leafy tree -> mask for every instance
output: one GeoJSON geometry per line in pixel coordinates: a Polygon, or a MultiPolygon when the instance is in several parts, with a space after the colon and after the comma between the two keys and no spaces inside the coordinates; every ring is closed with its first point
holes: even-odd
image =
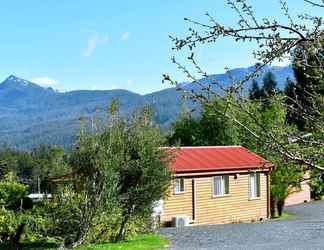
{"type": "Polygon", "coordinates": [[[122,119],[118,114],[115,102],[111,108],[111,121],[104,130],[91,133],[83,132],[80,136],[77,146],[72,152],[70,161],[73,168],[73,177],[75,192],[81,197],[77,203],[79,208],[78,230],[72,238],[72,246],[76,246],[84,243],[90,238],[96,228],[100,227],[100,236],[96,240],[100,240],[102,236],[108,234],[113,228],[115,233],[111,240],[116,241],[124,239],[127,235],[127,224],[137,216],[141,217],[149,214],[155,202],[163,197],[171,181],[171,174],[168,167],[169,161],[169,153],[162,148],[164,141],[158,128],[154,126],[149,116],[150,112],[146,107],[143,113],[134,115],[133,119],[129,121],[122,119]]]}
{"type": "Polygon", "coordinates": [[[270,71],[266,73],[263,78],[263,85],[261,91],[261,97],[265,99],[267,99],[275,95],[275,94],[277,90],[277,82],[276,82],[274,74],[270,71]]]}
{"type": "MultiPolygon", "coordinates": [[[[272,205],[277,207],[278,216],[281,216],[284,206],[285,200],[290,193],[290,191],[294,188],[298,190],[303,179],[304,173],[303,168],[297,168],[292,165],[288,165],[279,160],[273,162],[277,165],[275,171],[271,175],[271,196],[272,194],[274,204],[272,205]]],[[[274,216],[274,212],[272,212],[272,216],[274,216]]]]}
{"type": "Polygon", "coordinates": [[[252,81],[252,85],[250,90],[249,91],[249,99],[252,100],[260,100],[260,99],[262,95],[262,93],[258,83],[254,78],[252,81]]]}
{"type": "MultiPolygon", "coordinates": [[[[46,224],[42,226],[40,230],[36,227],[42,234],[48,238],[54,239],[60,244],[62,248],[70,247],[83,236],[86,225],[85,222],[85,215],[87,207],[84,205],[88,202],[84,192],[77,193],[72,187],[65,187],[62,191],[60,195],[57,192],[49,202],[45,202],[42,213],[42,217],[46,219],[46,224]]],[[[90,200],[93,197],[89,197],[90,200]]],[[[91,230],[88,227],[87,230],[91,230]]]]}
{"type": "MultiPolygon", "coordinates": [[[[286,103],[290,106],[287,118],[288,122],[296,125],[300,131],[314,131],[313,123],[312,120],[320,118],[320,114],[324,109],[324,74],[323,69],[320,70],[315,67],[307,67],[300,65],[299,61],[301,60],[301,54],[305,53],[302,46],[295,48],[293,62],[293,69],[295,78],[295,82],[289,81],[287,82],[286,91],[287,99],[286,103]]],[[[308,62],[311,66],[317,61],[311,53],[308,57],[308,62]]]]}
{"type": "MultiPolygon", "coordinates": [[[[221,115],[226,107],[219,104],[222,102],[215,102],[211,106],[204,106],[202,117],[199,121],[194,120],[190,123],[191,120],[181,120],[178,124],[182,125],[180,128],[176,127],[173,139],[178,136],[180,141],[183,142],[182,138],[188,138],[188,135],[192,135],[193,127],[186,125],[189,123],[190,125],[194,124],[195,131],[198,138],[194,141],[201,144],[188,144],[191,145],[227,145],[240,144],[261,155],[275,164],[276,168],[271,177],[271,203],[272,207],[277,207],[278,214],[281,216],[285,200],[292,188],[299,188],[303,175],[303,168],[287,163],[281,156],[264,145],[263,138],[257,138],[251,135],[251,133],[236,124],[225,116],[221,115]]],[[[264,130],[276,130],[277,139],[284,143],[286,134],[294,131],[294,127],[285,126],[286,122],[286,107],[282,105],[283,94],[267,97],[267,104],[260,102],[247,101],[242,104],[249,113],[243,112],[240,108],[229,110],[235,113],[238,118],[252,130],[257,132],[262,129],[255,124],[255,120],[261,123],[264,130]],[[249,116],[250,112],[254,116],[249,116]]]]}
{"type": "MultiPolygon", "coordinates": [[[[304,150],[304,152],[309,152],[314,160],[319,162],[320,164],[324,164],[323,159],[320,161],[323,150],[315,153],[313,148],[316,147],[323,136],[323,132],[322,130],[324,122],[323,111],[324,113],[324,77],[323,70],[319,70],[316,66],[316,59],[312,53],[308,53],[303,48],[303,46],[299,46],[294,50],[293,67],[295,81],[288,79],[285,90],[287,110],[287,120],[288,124],[296,125],[299,131],[306,133],[297,140],[304,150]],[[307,53],[309,67],[306,67],[300,63],[303,53],[307,53]],[[310,143],[312,147],[306,148],[304,146],[310,143]]],[[[314,168],[311,172],[310,184],[312,191],[312,195],[316,200],[323,196],[323,173],[314,168]]],[[[323,44],[319,50],[323,50],[323,44]]]]}
{"type": "Polygon", "coordinates": [[[33,160],[31,156],[28,152],[22,152],[15,150],[9,148],[9,147],[5,147],[0,150],[0,158],[3,163],[1,167],[2,167],[2,171],[5,173],[12,172],[18,177],[20,181],[26,184],[30,184],[31,183],[33,167],[34,167],[33,160]]]}
{"type": "Polygon", "coordinates": [[[312,198],[316,200],[320,200],[323,198],[324,194],[324,173],[320,171],[315,169],[316,170],[311,171],[310,181],[311,193],[312,198]]]}
{"type": "MultiPolygon", "coordinates": [[[[123,125],[119,128],[122,132],[121,141],[117,141],[118,145],[123,146],[115,153],[120,156],[123,160],[117,170],[119,177],[118,203],[121,210],[121,221],[119,230],[116,236],[115,241],[121,240],[125,238],[125,229],[127,222],[135,216],[146,216],[151,214],[154,203],[162,199],[170,184],[171,178],[171,174],[169,168],[170,157],[168,152],[162,148],[165,142],[157,127],[152,127],[151,118],[146,112],[135,117],[131,124],[127,126],[123,125]]],[[[104,134],[103,140],[110,140],[110,133],[104,134]]]]}
{"type": "MultiPolygon", "coordinates": [[[[79,212],[76,220],[72,218],[72,221],[77,221],[78,225],[75,231],[71,231],[66,236],[65,244],[70,244],[74,247],[84,243],[89,235],[96,217],[99,217],[104,211],[117,212],[113,209],[116,205],[117,177],[113,169],[118,168],[120,159],[116,157],[109,146],[104,144],[99,133],[89,134],[83,131],[79,139],[77,146],[71,153],[70,159],[70,163],[73,167],[73,171],[72,175],[74,184],[74,188],[70,196],[76,198],[67,200],[67,203],[62,203],[62,208],[58,200],[59,209],[64,213],[69,206],[75,207],[79,212]]],[[[61,223],[58,221],[58,228],[61,223]]]]}
{"type": "Polygon", "coordinates": [[[33,183],[32,188],[33,192],[44,192],[46,193],[52,191],[51,188],[52,188],[49,182],[49,178],[66,174],[71,172],[71,169],[67,161],[67,157],[66,153],[63,148],[57,146],[41,145],[39,147],[34,149],[31,153],[33,160],[32,179],[33,183]]]}
{"type": "Polygon", "coordinates": [[[18,244],[23,231],[26,224],[23,212],[22,201],[27,192],[27,186],[16,181],[15,177],[12,173],[8,173],[3,180],[0,181],[0,242],[9,242],[18,244]]]}
{"type": "Polygon", "coordinates": [[[174,123],[173,128],[171,133],[168,137],[168,141],[170,145],[195,146],[202,145],[201,136],[201,130],[200,121],[191,117],[192,116],[184,116],[184,114],[181,118],[174,123]]]}
{"type": "Polygon", "coordinates": [[[170,145],[177,145],[178,142],[181,146],[223,145],[231,145],[239,143],[237,136],[237,127],[233,123],[233,122],[217,111],[224,111],[226,107],[222,103],[221,101],[216,99],[209,105],[203,106],[201,117],[196,119],[189,116],[184,116],[177,121],[174,125],[173,129],[173,133],[170,135],[168,140],[170,145]]]}
{"type": "Polygon", "coordinates": [[[0,182],[0,205],[7,207],[11,207],[11,205],[16,204],[18,200],[19,201],[26,195],[27,191],[27,186],[16,181],[15,177],[12,173],[8,173],[5,177],[5,179],[0,182]]]}
{"type": "Polygon", "coordinates": [[[238,130],[234,123],[229,119],[223,115],[226,110],[226,106],[220,99],[216,99],[209,105],[205,105],[200,122],[201,128],[201,132],[203,139],[204,145],[233,145],[241,143],[238,138],[238,130]]]}
{"type": "Polygon", "coordinates": [[[13,172],[18,178],[20,182],[27,184],[29,187],[31,192],[47,192],[51,190],[48,183],[48,178],[55,176],[64,174],[70,172],[70,169],[67,163],[66,156],[64,149],[56,146],[40,145],[39,147],[34,149],[31,152],[19,151],[6,147],[0,150],[0,160],[2,163],[0,166],[2,174],[3,175],[9,172],[13,172]]]}
{"type": "Polygon", "coordinates": [[[8,174],[10,171],[12,172],[16,174],[17,174],[18,170],[17,161],[14,155],[10,149],[6,146],[0,150],[0,168],[1,172],[0,179],[3,179],[7,173],[8,174]]]}
{"type": "MultiPolygon", "coordinates": [[[[287,107],[292,107],[295,105],[296,89],[295,82],[288,78],[287,77],[284,92],[287,97],[286,101],[285,99],[285,105],[286,103],[287,107]]],[[[297,120],[296,119],[297,115],[296,112],[292,112],[293,110],[293,108],[289,108],[287,114],[286,121],[287,119],[288,124],[297,124],[297,120]]]]}
{"type": "MultiPolygon", "coordinates": [[[[321,16],[316,16],[310,11],[293,18],[290,14],[286,1],[280,1],[282,13],[286,18],[286,22],[267,18],[259,18],[254,9],[246,0],[229,0],[227,3],[239,17],[236,24],[223,24],[207,12],[207,22],[185,18],[192,26],[184,37],[171,37],[176,50],[188,50],[190,54],[186,57],[191,67],[173,57],[172,61],[186,76],[188,81],[197,86],[190,91],[183,89],[183,94],[188,98],[204,105],[210,104],[214,98],[221,98],[227,106],[226,113],[219,112],[245,130],[262,143],[265,147],[282,155],[285,159],[313,168],[324,170],[324,156],[323,152],[324,138],[324,127],[323,96],[316,96],[313,109],[318,116],[302,112],[313,129],[311,136],[308,132],[294,130],[285,134],[286,139],[281,132],[285,127],[278,130],[277,127],[266,128],[254,113],[250,111],[246,101],[245,86],[251,80],[256,78],[264,68],[272,63],[286,59],[287,55],[291,55],[291,62],[295,55],[296,48],[302,48],[296,64],[307,69],[302,74],[313,79],[323,79],[323,20],[321,16]],[[230,76],[231,82],[225,84],[211,77],[199,63],[195,56],[196,49],[207,44],[215,43],[224,38],[231,39],[235,42],[250,42],[257,47],[253,52],[256,63],[253,71],[238,79],[230,76]],[[197,74],[210,80],[202,86],[197,74]],[[247,115],[253,122],[249,124],[240,118],[246,118],[247,115]],[[223,93],[216,92],[213,86],[217,86],[223,93]],[[241,117],[241,113],[246,114],[241,117]]],[[[274,85],[274,80],[268,75],[265,94],[271,96],[274,85]]],[[[164,80],[179,87],[178,82],[169,75],[164,73],[164,80]]],[[[307,0],[305,4],[310,4],[315,8],[323,8],[324,6],[317,1],[307,0]]]]}
{"type": "MultiPolygon", "coordinates": [[[[297,165],[282,158],[281,155],[264,145],[262,138],[258,139],[251,135],[251,133],[240,127],[239,137],[241,144],[253,151],[258,153],[275,164],[275,169],[271,174],[271,217],[275,215],[276,208],[279,216],[281,216],[285,200],[293,188],[298,189],[303,178],[304,174],[304,169],[301,165],[297,165]]],[[[295,128],[293,127],[286,126],[286,117],[287,111],[286,107],[282,105],[282,99],[285,98],[282,94],[268,99],[268,103],[265,107],[264,103],[256,102],[248,102],[245,107],[249,112],[255,115],[252,117],[240,111],[240,109],[234,111],[239,113],[239,119],[246,124],[254,131],[258,132],[261,128],[255,124],[255,119],[262,124],[262,129],[275,131],[278,137],[277,139],[284,143],[286,134],[294,133],[295,128]]]]}

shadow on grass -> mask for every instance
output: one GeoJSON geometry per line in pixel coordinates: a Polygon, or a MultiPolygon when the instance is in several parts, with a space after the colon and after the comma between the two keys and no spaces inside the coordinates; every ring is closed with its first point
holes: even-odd
{"type": "Polygon", "coordinates": [[[57,249],[57,245],[53,243],[25,243],[27,244],[11,245],[0,244],[0,250],[48,250],[57,249]]]}

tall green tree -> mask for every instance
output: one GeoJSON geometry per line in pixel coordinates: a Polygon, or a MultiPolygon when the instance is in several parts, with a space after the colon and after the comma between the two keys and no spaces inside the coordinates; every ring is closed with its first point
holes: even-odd
{"type": "Polygon", "coordinates": [[[233,122],[220,113],[225,111],[226,107],[219,99],[215,99],[210,105],[203,106],[202,112],[200,118],[193,118],[189,116],[183,116],[174,124],[172,132],[168,139],[170,145],[193,146],[221,145],[232,145],[238,143],[237,136],[238,131],[236,126],[234,126],[233,122]]]}
{"type": "MultiPolygon", "coordinates": [[[[292,64],[295,80],[294,82],[289,80],[287,83],[285,93],[287,97],[286,105],[289,105],[287,120],[290,124],[295,124],[300,131],[314,131],[314,124],[312,120],[319,118],[324,110],[324,71],[315,67],[306,67],[300,63],[302,55],[301,54],[306,52],[301,45],[294,50],[294,59],[292,64]]],[[[317,57],[315,60],[314,55],[310,54],[308,56],[308,63],[311,65],[316,63],[317,57]]]]}
{"type": "Polygon", "coordinates": [[[26,184],[31,184],[32,182],[33,175],[34,161],[30,153],[28,152],[20,151],[12,149],[8,147],[5,147],[0,150],[0,161],[2,161],[3,162],[1,166],[2,170],[5,174],[11,172],[15,174],[13,175],[16,175],[20,181],[26,184]]]}
{"type": "Polygon", "coordinates": [[[263,83],[261,90],[261,98],[265,99],[265,100],[270,98],[274,96],[277,91],[277,83],[275,77],[275,75],[270,71],[264,75],[264,76],[262,80],[262,85],[263,83]]]}
{"type": "Polygon", "coordinates": [[[164,140],[158,127],[154,126],[147,107],[143,112],[135,114],[133,119],[127,121],[118,115],[118,109],[115,104],[111,109],[111,121],[104,130],[91,133],[83,132],[76,147],[71,154],[71,164],[74,169],[74,185],[78,194],[82,197],[79,204],[80,210],[79,232],[75,235],[72,245],[77,246],[87,241],[96,228],[100,225],[101,230],[100,237],[92,240],[100,240],[102,236],[114,230],[115,234],[111,240],[116,241],[124,239],[127,235],[127,227],[129,222],[138,216],[143,217],[150,214],[155,202],[163,198],[171,180],[171,173],[169,169],[169,152],[162,148],[164,140]]]}
{"type": "MultiPolygon", "coordinates": [[[[323,98],[318,98],[322,101],[316,107],[318,117],[307,115],[307,119],[316,132],[309,136],[309,132],[303,133],[296,131],[286,134],[286,140],[277,140],[282,135],[276,135],[276,127],[265,130],[261,121],[254,119],[253,124],[257,126],[258,130],[251,129],[252,125],[240,120],[240,112],[230,112],[230,110],[239,108],[243,112],[253,116],[245,106],[246,96],[243,91],[248,83],[262,73],[266,67],[277,61],[284,61],[288,55],[293,55],[295,48],[302,47],[302,52],[298,61],[298,65],[307,68],[309,73],[305,76],[316,79],[323,71],[323,21],[322,16],[311,13],[314,9],[293,17],[290,12],[286,0],[280,1],[282,14],[288,18],[279,21],[276,17],[270,19],[266,17],[261,18],[256,13],[256,9],[245,0],[228,0],[227,3],[239,18],[234,23],[228,24],[223,23],[215,17],[207,13],[207,21],[199,20],[185,19],[191,26],[188,33],[181,37],[171,37],[177,51],[188,51],[187,64],[173,56],[172,61],[181,72],[187,77],[187,81],[191,82],[198,88],[192,88],[192,92],[180,87],[186,97],[204,105],[215,97],[222,98],[228,107],[225,116],[243,128],[256,138],[260,139],[266,147],[281,154],[283,158],[303,164],[309,167],[324,170],[323,163],[323,134],[324,112],[319,109],[323,104],[323,98]],[[252,71],[240,78],[235,78],[229,71],[230,81],[225,84],[207,76],[211,74],[205,71],[205,67],[196,60],[196,48],[216,43],[221,39],[232,40],[233,42],[250,43],[255,47],[253,54],[256,60],[256,64],[252,71]],[[198,80],[200,76],[209,78],[209,82],[204,86],[198,80]],[[223,93],[216,92],[213,86],[217,86],[223,93]]],[[[269,88],[264,88],[267,96],[272,94],[274,87],[274,82],[271,78],[267,80],[269,88]]],[[[169,75],[164,73],[164,80],[179,87],[179,83],[169,75]]],[[[311,5],[319,10],[322,6],[314,1],[304,1],[305,5],[311,5]]],[[[310,9],[305,7],[302,11],[310,9]]]]}
{"type": "Polygon", "coordinates": [[[190,116],[182,115],[179,120],[176,121],[173,125],[173,127],[170,135],[168,135],[168,141],[169,145],[175,145],[190,146],[188,145],[194,146],[203,145],[200,122],[198,119],[193,118],[190,116]]]}
{"type": "MultiPolygon", "coordinates": [[[[274,202],[273,206],[277,208],[278,216],[281,216],[284,208],[285,200],[289,195],[291,190],[294,189],[298,190],[299,189],[304,176],[304,172],[302,167],[297,168],[296,166],[285,163],[280,160],[273,159],[273,162],[277,165],[275,171],[271,175],[271,195],[273,198],[273,202],[274,202]]],[[[272,211],[272,216],[274,216],[274,211],[272,211]]]]}
{"type": "Polygon", "coordinates": [[[249,91],[249,99],[252,100],[260,100],[262,93],[258,83],[257,80],[253,79],[252,82],[251,89],[249,91]]]}
{"type": "Polygon", "coordinates": [[[18,178],[22,182],[28,185],[31,192],[46,192],[50,191],[48,180],[51,177],[65,174],[70,172],[70,168],[67,163],[67,159],[66,153],[63,148],[55,146],[41,145],[39,147],[34,149],[30,152],[20,151],[5,147],[0,150],[0,163],[1,172],[0,177],[9,172],[13,172],[18,178]]]}
{"type": "Polygon", "coordinates": [[[25,216],[21,203],[22,203],[22,200],[27,193],[28,186],[18,182],[14,174],[12,173],[7,173],[4,179],[0,181],[0,243],[9,243],[18,244],[21,237],[24,229],[28,220],[28,216],[25,216]]]}
{"type": "MultiPolygon", "coordinates": [[[[117,170],[119,176],[118,203],[121,210],[121,220],[119,229],[115,239],[117,241],[125,239],[126,233],[126,224],[135,216],[145,217],[151,214],[154,203],[162,199],[170,184],[171,178],[171,173],[169,167],[171,156],[169,152],[162,148],[165,143],[165,139],[161,134],[159,128],[154,126],[152,122],[151,112],[146,108],[143,112],[135,116],[130,125],[126,126],[121,125],[122,133],[122,146],[116,154],[120,156],[123,160],[117,170]]],[[[109,133],[103,135],[103,140],[109,139],[109,133]]]]}
{"type": "MultiPolygon", "coordinates": [[[[271,216],[275,216],[275,212],[276,210],[281,217],[285,202],[285,200],[293,188],[299,189],[304,173],[304,169],[301,165],[294,164],[283,159],[280,154],[272,150],[264,145],[263,138],[257,138],[253,136],[245,129],[241,129],[239,135],[240,140],[242,145],[259,154],[274,163],[275,168],[271,175],[271,216]]],[[[250,128],[258,133],[262,133],[257,130],[271,130],[275,132],[277,138],[281,143],[285,143],[285,138],[286,134],[294,133],[295,129],[293,126],[286,126],[286,117],[287,111],[286,107],[282,105],[282,101],[285,97],[281,94],[268,98],[266,106],[263,102],[246,102],[246,109],[254,115],[251,116],[244,112],[242,112],[238,109],[232,112],[239,112],[240,120],[250,128]],[[255,120],[261,123],[262,128],[255,124],[255,120]]]]}
{"type": "Polygon", "coordinates": [[[33,160],[33,165],[32,176],[33,182],[32,188],[33,192],[44,192],[46,193],[51,191],[51,185],[49,179],[52,177],[63,175],[71,172],[71,169],[68,163],[67,154],[64,149],[58,146],[40,145],[39,147],[34,149],[31,153],[33,160]]]}
{"type": "Polygon", "coordinates": [[[226,112],[226,106],[220,99],[215,99],[210,105],[206,105],[203,110],[202,115],[200,122],[201,130],[201,134],[203,137],[204,145],[235,145],[240,143],[238,136],[238,130],[234,123],[223,114],[226,112]]]}
{"type": "Polygon", "coordinates": [[[295,107],[296,90],[296,86],[295,82],[288,78],[286,80],[285,90],[284,88],[284,93],[287,97],[285,101],[286,106],[287,104],[288,110],[286,119],[288,123],[289,124],[297,124],[298,122],[297,115],[298,117],[298,115],[294,107],[295,107]]]}

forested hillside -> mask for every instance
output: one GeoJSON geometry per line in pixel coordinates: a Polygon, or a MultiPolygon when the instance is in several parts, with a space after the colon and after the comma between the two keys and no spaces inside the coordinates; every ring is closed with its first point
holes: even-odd
{"type": "MultiPolygon", "coordinates": [[[[145,95],[141,95],[125,90],[111,90],[99,91],[81,90],[62,93],[56,91],[51,88],[43,88],[38,85],[12,75],[0,84],[0,144],[6,144],[12,147],[23,149],[29,149],[43,143],[61,145],[65,147],[70,147],[73,143],[80,128],[81,123],[81,119],[86,122],[106,119],[106,110],[112,99],[117,98],[120,103],[120,111],[123,116],[128,116],[136,110],[146,105],[150,105],[154,112],[154,119],[162,128],[166,129],[178,118],[185,106],[191,108],[193,104],[184,102],[176,88],[171,88],[145,95]]],[[[264,71],[272,71],[275,75],[279,85],[282,90],[287,77],[293,78],[291,67],[286,67],[274,67],[265,69],[264,71]]],[[[231,83],[227,74],[217,74],[201,80],[202,83],[207,84],[211,79],[219,81],[226,85],[231,83]]],[[[248,68],[241,68],[232,70],[231,74],[238,78],[242,78],[247,73],[253,69],[253,66],[248,68]]],[[[189,83],[183,83],[186,89],[191,89],[193,85],[189,83]]]]}

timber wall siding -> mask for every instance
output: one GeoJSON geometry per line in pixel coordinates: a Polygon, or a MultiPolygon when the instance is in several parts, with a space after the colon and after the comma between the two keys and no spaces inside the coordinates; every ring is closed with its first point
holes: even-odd
{"type": "MultiPolygon", "coordinates": [[[[267,218],[267,175],[261,172],[260,177],[261,194],[259,198],[251,200],[249,198],[249,174],[239,174],[235,180],[234,175],[229,175],[229,195],[221,197],[213,197],[212,176],[208,177],[195,177],[196,185],[196,218],[193,224],[209,224],[236,223],[246,221],[255,221],[267,218]]],[[[164,202],[164,209],[161,218],[162,223],[170,222],[174,216],[181,215],[187,215],[192,220],[193,209],[192,196],[192,178],[185,179],[185,193],[181,194],[173,194],[173,186],[169,195],[164,202]]]]}
{"type": "Polygon", "coordinates": [[[163,206],[163,213],[161,217],[161,222],[165,223],[166,222],[171,222],[173,217],[176,215],[185,215],[189,216],[190,220],[192,220],[193,205],[192,202],[192,179],[190,178],[185,178],[184,180],[185,188],[185,192],[180,194],[174,194],[174,184],[171,185],[168,196],[164,201],[163,206]]]}

